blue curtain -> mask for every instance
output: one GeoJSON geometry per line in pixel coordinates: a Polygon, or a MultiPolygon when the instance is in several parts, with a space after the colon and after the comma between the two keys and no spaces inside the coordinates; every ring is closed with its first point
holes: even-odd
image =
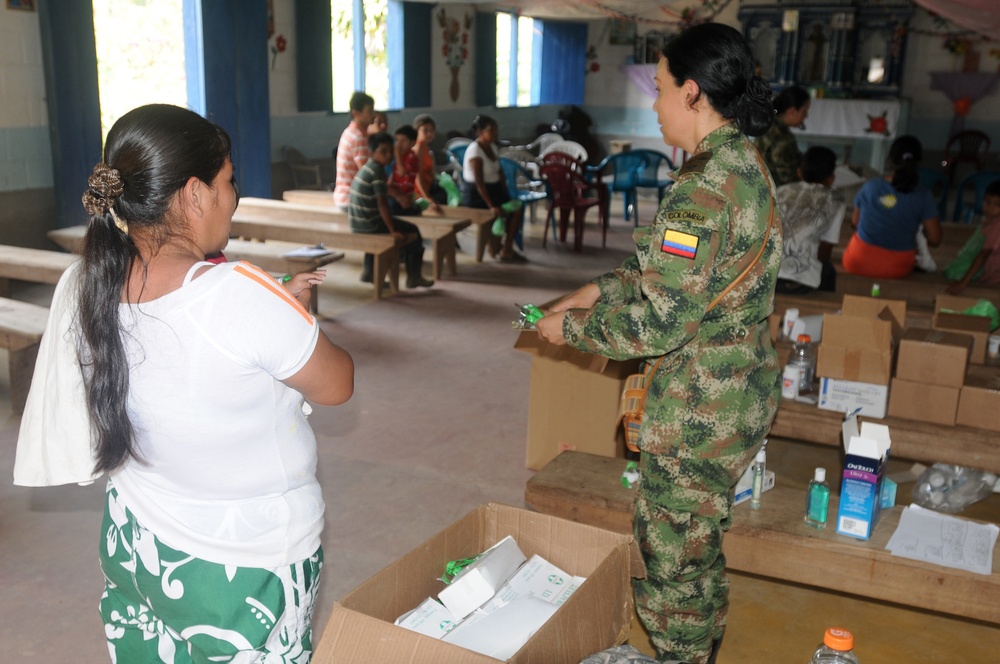
{"type": "Polygon", "coordinates": [[[537,103],[542,104],[571,105],[582,105],[584,101],[584,84],[586,69],[586,59],[588,28],[586,24],[539,20],[535,20],[536,25],[533,48],[536,60],[541,60],[533,68],[533,101],[537,89],[537,103]],[[541,58],[537,57],[540,50],[541,58]]]}
{"type": "Polygon", "coordinates": [[[475,17],[474,34],[475,64],[475,102],[477,106],[491,107],[496,105],[496,52],[497,48],[496,37],[496,14],[491,12],[476,12],[475,17]]]}
{"type": "MultiPolygon", "coordinates": [[[[332,102],[333,90],[331,52],[332,48],[331,21],[331,0],[296,0],[295,7],[297,69],[298,111],[332,111],[332,102]]],[[[341,63],[341,67],[346,71],[346,63],[341,63]]]]}
{"type": "Polygon", "coordinates": [[[432,36],[437,34],[432,27],[434,5],[420,2],[401,2],[402,11],[394,15],[401,16],[401,25],[395,26],[391,13],[389,27],[395,35],[402,34],[402,39],[390,38],[388,57],[389,65],[390,95],[389,106],[394,109],[418,107],[429,107],[431,103],[431,76],[432,36]],[[402,94],[397,103],[394,99],[394,94],[402,94]]]}

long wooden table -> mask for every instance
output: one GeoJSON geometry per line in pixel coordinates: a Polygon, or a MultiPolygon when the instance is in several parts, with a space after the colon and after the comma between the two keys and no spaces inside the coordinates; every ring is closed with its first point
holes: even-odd
{"type": "MultiPolygon", "coordinates": [[[[1000,625],[1000,561],[994,550],[992,575],[986,576],[894,556],[884,548],[899,522],[902,506],[884,510],[871,539],[863,541],[836,534],[832,523],[822,530],[814,530],[803,523],[805,491],[778,485],[764,494],[765,509],[751,510],[747,502],[735,507],[732,527],[722,542],[729,569],[978,620],[1000,625]]],[[[619,481],[627,461],[568,451],[557,457],[526,483],[525,504],[540,512],[624,533],[631,533],[635,490],[626,489],[619,481]]],[[[837,516],[837,495],[831,495],[829,510],[832,520],[837,516]]]]}
{"type": "MultiPolygon", "coordinates": [[[[456,255],[457,245],[456,233],[473,224],[472,219],[481,217],[483,211],[469,208],[443,208],[449,212],[440,215],[430,210],[420,215],[396,215],[401,219],[417,226],[423,239],[430,240],[432,244],[433,255],[432,259],[434,278],[439,280],[445,273],[445,266],[450,277],[457,273],[456,255]],[[466,211],[476,213],[470,215],[466,211]]],[[[332,196],[329,192],[309,190],[287,190],[282,194],[284,202],[315,207],[336,215],[337,219],[347,223],[347,215],[334,207],[332,196]]]]}

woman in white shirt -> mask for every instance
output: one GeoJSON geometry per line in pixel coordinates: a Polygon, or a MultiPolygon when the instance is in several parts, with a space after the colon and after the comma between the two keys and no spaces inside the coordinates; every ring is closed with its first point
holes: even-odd
{"type": "Polygon", "coordinates": [[[473,127],[476,132],[476,139],[467,147],[463,162],[462,205],[468,207],[491,209],[496,218],[503,218],[505,228],[502,247],[499,252],[498,259],[504,262],[525,262],[527,258],[513,250],[514,239],[517,235],[522,221],[522,210],[507,212],[500,208],[511,199],[500,163],[497,141],[498,137],[498,126],[496,120],[489,116],[481,115],[474,118],[473,127]]]}
{"type": "Polygon", "coordinates": [[[65,275],[67,297],[78,298],[77,343],[93,434],[96,471],[110,474],[99,555],[107,583],[100,606],[113,662],[173,662],[174,652],[189,652],[196,662],[230,658],[255,662],[274,655],[287,662],[307,662],[311,654],[311,618],[322,562],[323,498],[315,476],[316,442],[306,418],[304,398],[323,405],[343,404],[353,393],[353,362],[347,352],[331,343],[302,305],[263,271],[246,263],[208,264],[203,258],[225,248],[238,198],[228,136],[222,128],[183,108],[150,104],[126,113],[108,133],[103,162],[95,166],[82,201],[90,217],[81,267],[65,275]]]}

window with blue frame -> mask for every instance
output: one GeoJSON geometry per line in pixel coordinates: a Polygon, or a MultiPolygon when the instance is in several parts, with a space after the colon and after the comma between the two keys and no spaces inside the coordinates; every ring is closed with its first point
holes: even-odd
{"type": "Polygon", "coordinates": [[[496,106],[503,107],[548,104],[582,104],[586,69],[587,24],[535,19],[516,15],[513,11],[496,13],[496,106]]]}

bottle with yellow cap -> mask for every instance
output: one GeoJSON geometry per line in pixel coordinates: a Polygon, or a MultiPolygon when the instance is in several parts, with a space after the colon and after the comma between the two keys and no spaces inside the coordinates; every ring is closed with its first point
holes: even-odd
{"type": "Polygon", "coordinates": [[[841,628],[833,627],[826,630],[822,645],[816,650],[809,664],[858,664],[859,661],[853,650],[854,646],[854,635],[849,631],[841,628]]]}

